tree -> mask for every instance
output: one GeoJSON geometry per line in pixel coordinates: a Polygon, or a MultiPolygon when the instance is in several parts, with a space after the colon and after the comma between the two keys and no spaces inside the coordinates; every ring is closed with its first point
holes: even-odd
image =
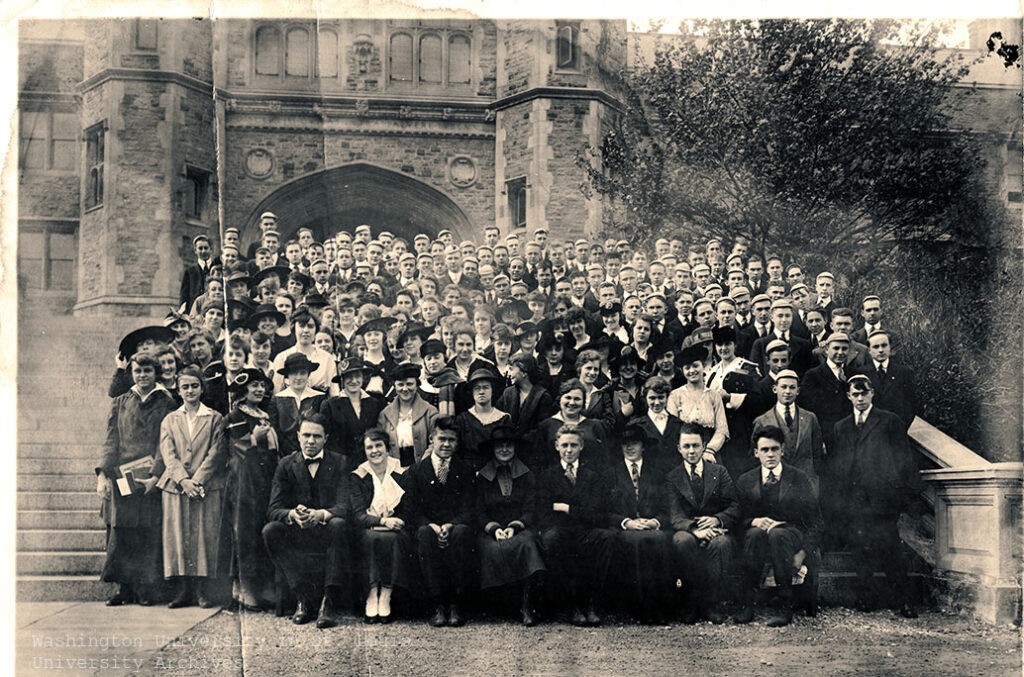
{"type": "Polygon", "coordinates": [[[580,162],[589,179],[585,188],[609,199],[612,230],[640,240],[673,227],[695,237],[746,235],[758,250],[807,253],[820,259],[804,264],[842,265],[853,273],[869,270],[911,240],[943,238],[978,240],[977,221],[990,215],[978,182],[983,159],[971,135],[947,132],[968,89],[951,87],[967,73],[968,64],[956,52],[943,57],[935,46],[941,29],[931,24],[841,20],[697,21],[681,39],[668,41],[652,61],[624,76],[625,108],[604,137],[580,162]]]}

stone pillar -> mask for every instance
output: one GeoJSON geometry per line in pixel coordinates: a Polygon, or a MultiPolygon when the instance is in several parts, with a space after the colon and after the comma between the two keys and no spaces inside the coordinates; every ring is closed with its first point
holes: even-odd
{"type": "Polygon", "coordinates": [[[990,623],[1021,622],[1021,526],[1023,463],[997,463],[975,467],[956,467],[922,471],[922,477],[934,489],[936,530],[936,589],[941,607],[966,611],[990,623]]]}
{"type": "MultiPolygon", "coordinates": [[[[87,140],[91,130],[103,128],[102,201],[93,206],[83,194],[80,234],[79,291],[74,313],[84,315],[164,315],[169,305],[177,305],[182,268],[191,262],[191,238],[202,232],[218,243],[216,148],[214,126],[210,20],[145,20],[97,21],[85,47],[81,115],[82,130],[87,140]]],[[[83,185],[88,188],[90,158],[86,149],[83,185]]]]}

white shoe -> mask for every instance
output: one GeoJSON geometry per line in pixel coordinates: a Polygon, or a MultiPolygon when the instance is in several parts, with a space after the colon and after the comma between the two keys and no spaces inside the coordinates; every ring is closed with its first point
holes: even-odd
{"type": "Polygon", "coordinates": [[[390,599],[391,597],[392,588],[388,586],[381,586],[380,590],[378,608],[378,615],[382,617],[387,617],[391,615],[390,599]]]}
{"type": "Polygon", "coordinates": [[[376,586],[372,586],[370,590],[365,605],[365,616],[371,618],[379,616],[378,595],[379,588],[376,586]]]}

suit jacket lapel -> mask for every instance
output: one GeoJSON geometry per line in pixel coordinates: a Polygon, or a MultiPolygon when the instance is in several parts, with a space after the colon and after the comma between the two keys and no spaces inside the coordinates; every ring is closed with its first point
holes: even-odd
{"type": "MultiPolygon", "coordinates": [[[[680,472],[675,482],[676,487],[678,488],[680,492],[687,500],[691,504],[696,505],[693,492],[691,487],[687,470],[684,466],[680,466],[680,472]]],[[[701,506],[695,506],[699,508],[701,506]]]]}
{"type": "Polygon", "coordinates": [[[791,482],[791,473],[783,473],[779,478],[779,504],[781,505],[790,486],[791,482]]]}
{"type": "Polygon", "coordinates": [[[794,449],[798,448],[808,433],[809,423],[809,413],[795,406],[797,414],[796,420],[797,426],[797,433],[795,442],[793,446],[794,449]]]}
{"type": "Polygon", "coordinates": [[[300,489],[299,496],[312,496],[312,480],[308,468],[305,464],[302,452],[299,451],[293,462],[294,473],[300,489]]]}
{"type": "Polygon", "coordinates": [[[858,432],[858,443],[862,442],[870,432],[878,423],[878,417],[873,415],[874,411],[873,408],[863,425],[858,432]]]}
{"type": "Polygon", "coordinates": [[[707,463],[704,463],[704,472],[702,477],[704,485],[703,498],[702,496],[701,507],[707,502],[709,498],[717,489],[720,478],[717,469],[710,469],[707,463]]]}

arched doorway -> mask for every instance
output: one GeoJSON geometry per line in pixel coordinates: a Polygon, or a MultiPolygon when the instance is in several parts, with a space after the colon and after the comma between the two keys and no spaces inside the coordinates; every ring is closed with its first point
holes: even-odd
{"type": "Polygon", "coordinates": [[[410,241],[416,233],[424,232],[433,237],[442,229],[450,229],[457,241],[471,237],[473,227],[463,210],[445,193],[410,176],[365,162],[357,162],[315,172],[295,179],[277,188],[251,211],[242,236],[244,246],[260,238],[258,223],[259,215],[270,210],[277,215],[283,241],[293,237],[299,228],[309,227],[319,241],[342,230],[352,231],[359,224],[369,224],[375,232],[387,230],[410,241]]]}

